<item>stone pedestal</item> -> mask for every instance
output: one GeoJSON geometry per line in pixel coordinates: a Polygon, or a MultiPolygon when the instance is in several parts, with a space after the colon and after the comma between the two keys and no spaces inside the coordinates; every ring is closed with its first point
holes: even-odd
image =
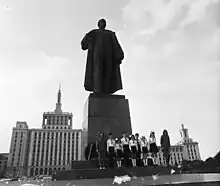
{"type": "Polygon", "coordinates": [[[95,143],[96,138],[99,132],[104,132],[106,138],[110,132],[112,132],[114,137],[121,138],[122,132],[126,132],[130,135],[132,132],[130,115],[128,99],[126,99],[124,95],[97,95],[92,93],[89,96],[85,104],[83,118],[82,149],[84,149],[89,144],[95,143]]]}

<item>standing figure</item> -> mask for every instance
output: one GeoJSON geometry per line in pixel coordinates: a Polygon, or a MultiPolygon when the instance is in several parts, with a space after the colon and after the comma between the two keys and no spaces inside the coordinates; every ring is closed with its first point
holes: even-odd
{"type": "Polygon", "coordinates": [[[105,169],[105,163],[106,147],[106,142],[104,138],[104,133],[99,133],[98,139],[96,141],[96,149],[98,154],[99,162],[100,169],[105,169]]]}
{"type": "Polygon", "coordinates": [[[136,139],[135,141],[135,136],[133,135],[132,134],[131,139],[129,142],[129,146],[131,154],[132,163],[133,167],[136,167],[136,158],[138,149],[138,145],[136,139]]]}
{"type": "Polygon", "coordinates": [[[124,163],[123,161],[124,165],[125,166],[129,166],[129,157],[130,153],[129,144],[129,138],[127,137],[127,133],[125,132],[124,131],[122,135],[123,137],[122,136],[121,141],[123,153],[124,163]]]}
{"type": "Polygon", "coordinates": [[[169,166],[170,156],[170,145],[171,147],[170,142],[170,140],[167,130],[164,130],[162,135],[161,138],[160,142],[163,154],[164,158],[165,156],[166,165],[169,166]]]}
{"type": "Polygon", "coordinates": [[[140,166],[141,166],[141,145],[140,144],[141,142],[139,138],[139,134],[137,132],[135,135],[135,139],[137,143],[138,147],[137,153],[136,156],[137,165],[140,166]]]}
{"type": "Polygon", "coordinates": [[[107,141],[107,149],[109,160],[110,167],[113,168],[114,166],[115,152],[115,139],[114,141],[112,133],[109,133],[109,139],[107,141]]]}
{"type": "Polygon", "coordinates": [[[148,166],[148,147],[147,138],[146,140],[145,136],[142,136],[141,140],[140,144],[141,142],[141,158],[143,161],[144,166],[148,166]]]}
{"type": "Polygon", "coordinates": [[[124,53],[120,45],[114,32],[106,29],[106,20],[102,19],[98,21],[98,29],[94,29],[86,34],[81,42],[81,46],[82,50],[88,50],[86,67],[85,78],[84,86],[86,91],[91,91],[95,93],[104,94],[108,95],[116,92],[117,91],[122,89],[122,82],[121,78],[120,65],[124,57],[124,53]]]}
{"type": "Polygon", "coordinates": [[[148,140],[149,144],[149,149],[151,157],[153,161],[153,164],[156,165],[157,163],[157,158],[158,148],[156,144],[156,139],[155,134],[156,133],[152,132],[150,134],[149,142],[148,140]]]}
{"type": "Polygon", "coordinates": [[[116,157],[117,167],[120,168],[121,166],[121,161],[123,156],[122,147],[122,146],[119,139],[116,138],[115,141],[116,141],[115,148],[116,157]]]}

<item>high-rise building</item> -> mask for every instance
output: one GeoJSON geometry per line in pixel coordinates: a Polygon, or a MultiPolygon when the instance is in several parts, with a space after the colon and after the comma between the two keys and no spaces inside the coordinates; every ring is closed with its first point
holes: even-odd
{"type": "MultiPolygon", "coordinates": [[[[196,160],[201,160],[199,149],[198,142],[193,141],[189,136],[188,131],[188,129],[184,128],[184,127],[183,123],[181,126],[180,133],[181,138],[180,142],[176,143],[178,144],[176,145],[171,146],[170,153],[170,164],[173,165],[177,164],[177,165],[181,164],[183,160],[191,161],[196,160]]],[[[160,165],[164,165],[165,164],[165,160],[163,156],[163,154],[160,149],[160,147],[159,146],[158,161],[160,165]]]]}
{"type": "Polygon", "coordinates": [[[188,131],[189,130],[185,128],[183,124],[182,123],[180,131],[181,137],[181,141],[177,144],[179,145],[183,145],[184,147],[183,152],[184,150],[184,159],[187,160],[191,161],[196,160],[201,160],[201,158],[199,148],[198,142],[194,141],[193,140],[193,139],[189,137],[188,131]]]}
{"type": "Polygon", "coordinates": [[[24,175],[28,176],[41,175],[51,175],[53,172],[67,169],[71,162],[75,160],[81,160],[82,156],[81,151],[81,139],[82,129],[72,129],[72,113],[62,112],[61,105],[61,92],[59,88],[57,101],[55,110],[52,112],[47,112],[43,113],[43,117],[42,126],[40,129],[29,129],[26,122],[17,122],[15,127],[13,129],[10,148],[9,156],[7,166],[7,173],[14,175],[24,175]]]}
{"type": "Polygon", "coordinates": [[[6,172],[8,157],[8,153],[0,153],[0,178],[4,177],[4,176],[6,172]]]}
{"type": "Polygon", "coordinates": [[[28,126],[26,122],[17,122],[15,127],[13,127],[12,135],[11,140],[10,148],[9,153],[7,165],[7,172],[8,174],[19,175],[17,174],[24,175],[25,173],[25,169],[27,166],[28,153],[29,143],[29,138],[30,132],[28,128],[28,126]]]}

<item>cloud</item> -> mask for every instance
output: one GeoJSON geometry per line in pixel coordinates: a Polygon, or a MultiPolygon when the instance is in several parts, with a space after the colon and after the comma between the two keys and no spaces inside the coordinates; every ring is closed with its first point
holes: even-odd
{"type": "Polygon", "coordinates": [[[123,66],[123,71],[125,78],[124,85],[132,101],[130,101],[132,112],[133,123],[140,121],[148,125],[135,125],[133,130],[144,131],[155,130],[157,134],[165,127],[167,127],[173,139],[178,140],[178,136],[177,129],[181,123],[185,123],[188,127],[192,136],[201,143],[202,157],[206,156],[210,153],[214,153],[219,144],[217,142],[219,138],[216,132],[219,128],[218,108],[219,92],[218,88],[220,65],[220,41],[219,14],[216,7],[220,7],[220,0],[200,0],[196,1],[188,0],[179,1],[173,0],[139,0],[141,1],[130,0],[128,4],[122,10],[123,20],[127,28],[120,32],[121,40],[124,44],[126,55],[125,61],[126,65],[123,66]],[[216,146],[209,149],[205,149],[207,144],[203,137],[209,128],[208,125],[212,126],[213,138],[216,142],[216,146]],[[201,133],[195,132],[202,124],[201,133]],[[143,99],[138,101],[137,95],[143,99]],[[140,111],[143,104],[145,109],[140,111]],[[139,87],[132,91],[138,84],[139,87]]]}
{"type": "MultiPolygon", "coordinates": [[[[211,16],[211,12],[212,11],[208,12],[208,8],[214,9],[216,5],[219,5],[219,0],[201,0],[197,1],[187,0],[180,1],[170,0],[171,1],[163,0],[159,0],[155,1],[151,0],[141,0],[137,2],[134,0],[130,0],[128,4],[123,8],[123,17],[127,24],[134,28],[135,32],[139,29],[141,29],[138,34],[151,35],[157,32],[157,31],[165,29],[169,27],[173,27],[177,26],[183,27],[189,24],[206,19],[206,18],[211,16]]],[[[215,19],[219,19],[216,15],[215,19]]]]}
{"type": "Polygon", "coordinates": [[[128,35],[123,36],[132,39],[126,39],[126,49],[128,52],[128,58],[145,60],[145,63],[158,63],[160,66],[163,60],[164,65],[172,66],[184,64],[182,66],[194,64],[203,65],[211,62],[207,62],[207,58],[212,60],[214,65],[215,61],[219,61],[220,35],[220,31],[216,21],[219,19],[216,15],[214,10],[213,15],[210,9],[220,4],[220,1],[215,0],[187,1],[189,0],[177,1],[173,0],[167,1],[163,0],[157,1],[150,0],[146,1],[135,1],[131,0],[123,10],[123,17],[126,24],[136,25],[136,29],[128,35]],[[178,21],[174,21],[174,19],[185,10],[185,12],[178,21]],[[140,12],[137,16],[135,12],[140,12]],[[175,23],[177,25],[169,26],[175,23]],[[194,10],[196,6],[196,12],[194,10]],[[132,13],[135,13],[134,17],[132,13]]]}
{"type": "MultiPolygon", "coordinates": [[[[79,73],[82,70],[79,65],[75,64],[75,66],[70,59],[57,56],[53,57],[48,56],[44,52],[24,51],[26,52],[14,55],[17,57],[16,62],[18,63],[10,63],[16,61],[12,57],[0,55],[0,61],[4,61],[4,63],[0,63],[0,84],[2,96],[10,98],[10,102],[6,99],[7,100],[2,100],[7,107],[11,109],[9,113],[14,113],[18,118],[15,119],[29,117],[27,112],[31,112],[30,115],[34,114],[38,114],[42,112],[42,106],[48,104],[55,103],[55,99],[50,97],[56,93],[58,87],[58,83],[61,83],[64,87],[68,85],[69,81],[75,81],[77,87],[81,83],[82,79],[79,73]],[[52,91],[47,92],[49,87],[52,91]],[[23,109],[19,110],[21,104],[23,109]],[[26,108],[31,108],[30,110],[26,110],[26,108]],[[30,100],[27,102],[24,100],[30,100]],[[34,109],[41,109],[37,110],[34,109]]],[[[79,60],[77,54],[75,60],[79,60]]],[[[12,118],[13,120],[16,118],[12,118]]]]}
{"type": "Polygon", "coordinates": [[[12,7],[8,6],[5,6],[3,7],[4,11],[9,11],[13,10],[12,7]]]}

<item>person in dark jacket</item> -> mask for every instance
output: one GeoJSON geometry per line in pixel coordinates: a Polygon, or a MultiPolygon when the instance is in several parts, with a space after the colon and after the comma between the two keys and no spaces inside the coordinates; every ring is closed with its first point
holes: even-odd
{"type": "Polygon", "coordinates": [[[141,140],[139,139],[139,135],[137,132],[135,135],[135,139],[137,143],[138,147],[137,153],[136,156],[137,166],[141,166],[141,140]]]}
{"type": "Polygon", "coordinates": [[[100,169],[105,169],[105,164],[106,148],[106,142],[104,138],[104,134],[103,133],[99,133],[98,139],[96,141],[96,148],[98,155],[99,159],[99,163],[100,169]]]}
{"type": "Polygon", "coordinates": [[[170,145],[171,147],[170,142],[170,140],[167,130],[164,130],[163,132],[163,136],[162,134],[160,142],[163,154],[164,158],[165,156],[166,165],[169,166],[170,156],[170,145]]]}

